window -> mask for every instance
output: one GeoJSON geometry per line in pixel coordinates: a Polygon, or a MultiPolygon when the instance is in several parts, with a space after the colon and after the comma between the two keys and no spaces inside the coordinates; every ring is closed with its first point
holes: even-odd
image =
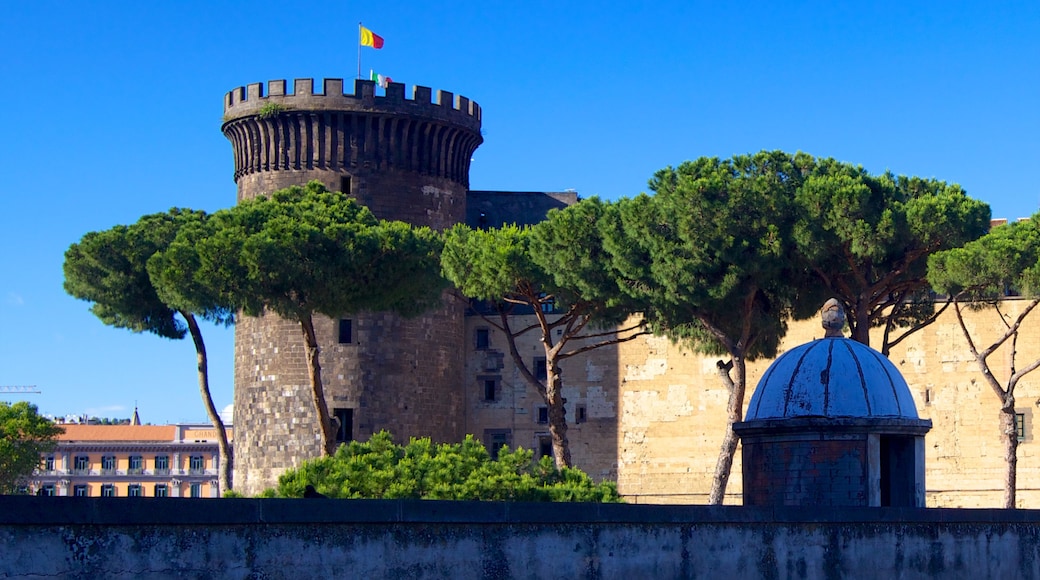
{"type": "Polygon", "coordinates": [[[547,378],[547,365],[545,357],[535,357],[533,364],[533,373],[536,379],[540,381],[545,381],[547,378]]]}
{"type": "Polygon", "coordinates": [[[352,344],[352,319],[340,319],[338,323],[338,344],[352,344]]]}
{"type": "Polygon", "coordinates": [[[53,484],[46,484],[41,487],[37,495],[44,496],[56,496],[55,487],[53,484]]]}
{"type": "Polygon", "coordinates": [[[139,484],[129,484],[127,493],[128,497],[142,497],[143,495],[142,486],[139,484]]]}
{"type": "Polygon", "coordinates": [[[351,176],[347,175],[340,177],[340,187],[339,191],[345,194],[350,195],[351,191],[351,176]]]}
{"type": "Polygon", "coordinates": [[[89,497],[89,486],[84,484],[74,485],[73,492],[74,497],[89,497]]]}
{"type": "Polygon", "coordinates": [[[45,458],[44,465],[44,469],[47,471],[54,471],[55,467],[55,460],[53,456],[49,456],[45,458]]]}
{"type": "Polygon", "coordinates": [[[102,473],[111,472],[115,471],[116,467],[116,456],[102,456],[101,467],[102,473]]]}
{"type": "Polygon", "coordinates": [[[497,390],[498,380],[491,378],[483,379],[484,391],[484,401],[495,401],[497,398],[497,390]]]}
{"type": "Polygon", "coordinates": [[[475,348],[478,350],[486,350],[490,348],[490,329],[486,328],[477,328],[475,336],[475,348]]]}
{"type": "Polygon", "coordinates": [[[583,423],[587,421],[587,410],[585,405],[576,405],[575,410],[575,423],[583,423]]]}
{"type": "Polygon", "coordinates": [[[81,474],[85,474],[89,469],[89,456],[76,456],[74,459],[74,471],[81,474]]]}
{"type": "Polygon", "coordinates": [[[167,484],[156,484],[154,487],[154,497],[168,497],[168,489],[167,484]]]}
{"type": "Polygon", "coordinates": [[[189,468],[190,472],[202,472],[204,469],[204,457],[200,455],[191,455],[189,461],[189,468]]]}
{"type": "Polygon", "coordinates": [[[553,453],[552,440],[550,435],[538,435],[538,457],[553,457],[553,453]]]}
{"type": "Polygon", "coordinates": [[[134,455],[129,457],[129,462],[128,473],[133,474],[141,474],[143,471],[143,457],[138,455],[134,455]]]}
{"type": "Polygon", "coordinates": [[[333,416],[338,422],[336,438],[336,443],[346,443],[352,441],[353,427],[353,409],[347,408],[333,408],[333,416]]]}
{"type": "Polygon", "coordinates": [[[110,484],[103,484],[101,487],[101,497],[116,497],[116,490],[114,485],[110,484]]]}
{"type": "Polygon", "coordinates": [[[511,446],[511,430],[507,429],[490,429],[484,431],[484,437],[485,445],[492,459],[497,459],[500,452],[503,446],[511,446]]]}
{"type": "Polygon", "coordinates": [[[169,455],[156,455],[154,461],[154,467],[156,475],[164,475],[169,474],[169,455]]]}
{"type": "Polygon", "coordinates": [[[1015,413],[1015,427],[1018,441],[1021,442],[1026,439],[1026,422],[1024,413],[1015,413]]]}
{"type": "Polygon", "coordinates": [[[201,483],[194,482],[190,484],[190,497],[195,498],[202,498],[201,487],[201,483]]]}
{"type": "Polygon", "coordinates": [[[537,422],[540,424],[548,424],[549,421],[548,408],[544,406],[540,406],[542,407],[538,407],[537,416],[537,422]]]}

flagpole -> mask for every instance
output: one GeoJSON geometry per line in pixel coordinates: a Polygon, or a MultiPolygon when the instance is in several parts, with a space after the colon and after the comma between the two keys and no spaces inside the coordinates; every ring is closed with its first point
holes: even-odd
{"type": "Polygon", "coordinates": [[[357,66],[358,64],[357,73],[357,79],[361,79],[361,52],[362,28],[362,24],[359,20],[359,28],[358,53],[357,66]]]}

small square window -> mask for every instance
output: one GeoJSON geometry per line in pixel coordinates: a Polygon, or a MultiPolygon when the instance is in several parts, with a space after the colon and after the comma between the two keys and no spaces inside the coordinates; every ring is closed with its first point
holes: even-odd
{"type": "Polygon", "coordinates": [[[116,456],[102,456],[101,468],[103,472],[107,471],[110,472],[116,470],[116,456]]]}
{"type": "Polygon", "coordinates": [[[195,498],[201,498],[202,496],[201,487],[201,483],[194,482],[190,484],[190,497],[195,498]]]}
{"type": "Polygon", "coordinates": [[[88,485],[84,484],[74,485],[73,492],[74,497],[89,497],[89,489],[88,485]]]}
{"type": "Polygon", "coordinates": [[[74,459],[74,471],[81,473],[86,473],[89,469],[89,456],[76,456],[74,459]]]}
{"type": "Polygon", "coordinates": [[[54,471],[55,467],[55,460],[53,456],[46,456],[44,464],[44,469],[47,471],[54,471]]]}
{"type": "Polygon", "coordinates": [[[353,340],[352,333],[352,319],[340,319],[338,323],[338,344],[352,344],[353,340]]]}
{"type": "Polygon", "coordinates": [[[348,175],[340,177],[340,187],[339,191],[349,196],[351,193],[351,176],[348,175]]]}
{"type": "Polygon", "coordinates": [[[114,485],[110,484],[103,484],[101,487],[101,497],[116,497],[116,490],[114,485]]]}
{"type": "Polygon", "coordinates": [[[537,422],[540,424],[548,424],[549,418],[548,407],[542,406],[538,407],[537,418],[537,422]]]}
{"type": "Polygon", "coordinates": [[[1024,413],[1015,413],[1015,424],[1016,434],[1019,442],[1025,441],[1026,437],[1026,421],[1024,413]]]}
{"type": "Polygon", "coordinates": [[[168,497],[168,488],[166,484],[156,484],[154,487],[154,497],[168,497]]]}
{"type": "Polygon", "coordinates": [[[484,401],[493,401],[497,400],[497,385],[498,381],[494,379],[484,379],[483,383],[484,385],[484,401]]]}
{"type": "Polygon", "coordinates": [[[130,484],[128,487],[128,491],[127,493],[128,497],[143,497],[142,486],[139,484],[130,484]]]}
{"type": "Polygon", "coordinates": [[[475,335],[475,348],[478,350],[486,350],[490,348],[490,329],[486,328],[477,328],[475,335]]]}
{"type": "Polygon", "coordinates": [[[578,424],[583,423],[587,421],[587,410],[585,405],[575,405],[575,423],[578,424]]]}
{"type": "Polygon", "coordinates": [[[55,486],[52,484],[46,484],[41,487],[38,495],[45,496],[56,496],[55,486]]]}
{"type": "Polygon", "coordinates": [[[157,475],[164,475],[169,473],[169,455],[156,455],[154,461],[154,468],[157,475]]]}

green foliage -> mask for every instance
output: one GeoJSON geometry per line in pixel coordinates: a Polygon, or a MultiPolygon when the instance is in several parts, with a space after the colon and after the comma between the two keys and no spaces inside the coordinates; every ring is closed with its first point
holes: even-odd
{"type": "Polygon", "coordinates": [[[980,238],[961,247],[933,254],[928,261],[928,280],[936,291],[966,298],[974,301],[999,299],[1011,292],[1030,297],[1040,296],[1040,212],[1029,220],[1000,226],[980,238]]]}
{"type": "Polygon", "coordinates": [[[434,444],[427,438],[413,439],[405,446],[394,444],[390,434],[384,431],[373,435],[368,442],[352,442],[339,448],[335,455],[305,462],[298,468],[284,473],[279,479],[277,494],[282,497],[302,497],[306,486],[313,485],[320,493],[337,498],[474,500],[497,501],[551,501],[620,502],[615,485],[610,482],[594,484],[586,474],[575,468],[557,469],[550,458],[544,457],[538,462],[533,462],[531,450],[503,448],[494,461],[482,444],[471,436],[457,444],[434,444]]]}
{"type": "Polygon", "coordinates": [[[242,498],[246,497],[240,492],[233,490],[226,490],[223,495],[223,498],[242,498]]]}
{"type": "Polygon", "coordinates": [[[803,166],[809,173],[796,195],[800,215],[793,234],[799,254],[805,258],[825,288],[844,303],[855,340],[869,342],[867,332],[870,326],[912,327],[928,319],[935,310],[929,302],[924,308],[917,300],[925,299],[928,256],[935,252],[958,247],[985,234],[989,227],[990,211],[987,204],[968,197],[960,187],[936,180],[885,174],[873,176],[861,167],[828,159],[819,159],[803,166]]]}
{"type": "Polygon", "coordinates": [[[708,354],[740,353],[749,359],[774,356],[790,315],[805,315],[823,302],[809,292],[814,286],[803,283],[805,273],[792,257],[791,232],[795,221],[794,194],[804,178],[796,163],[805,161],[778,151],[737,156],[729,160],[703,158],[659,171],[649,183],[655,195],[622,200],[604,221],[607,248],[622,279],[620,289],[648,306],[646,314],[656,330],[708,354]]]}
{"type": "Polygon", "coordinates": [[[53,451],[56,445],[56,437],[65,431],[49,420],[39,415],[36,406],[22,401],[13,403],[0,402],[0,494],[14,494],[41,462],[41,454],[53,451]]]}
{"type": "Polygon", "coordinates": [[[438,303],[445,282],[439,275],[440,238],[428,228],[414,228],[403,223],[379,221],[368,210],[341,192],[330,192],[317,180],[303,187],[295,186],[215,212],[203,227],[185,229],[170,246],[167,252],[148,267],[164,281],[178,281],[170,286],[196,286],[254,316],[268,310],[295,321],[317,312],[334,317],[363,311],[393,311],[406,315],[417,315],[438,303]]]}
{"type": "Polygon", "coordinates": [[[262,105],[257,113],[257,117],[260,119],[268,119],[276,117],[283,112],[287,111],[288,107],[282,104],[274,102],[268,102],[262,105]]]}

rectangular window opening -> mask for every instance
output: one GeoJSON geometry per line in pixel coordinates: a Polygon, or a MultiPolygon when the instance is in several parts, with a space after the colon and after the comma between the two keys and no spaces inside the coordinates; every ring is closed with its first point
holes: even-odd
{"type": "Polygon", "coordinates": [[[352,344],[353,340],[352,333],[352,319],[340,319],[338,323],[338,340],[339,344],[352,344]]]}
{"type": "Polygon", "coordinates": [[[1026,421],[1024,413],[1015,413],[1015,428],[1017,437],[1019,442],[1025,441],[1026,437],[1026,421]]]}
{"type": "Polygon", "coordinates": [[[74,459],[74,471],[79,474],[86,474],[89,470],[89,456],[76,456],[74,459]]]}
{"type": "Polygon", "coordinates": [[[489,453],[492,459],[497,460],[498,456],[501,451],[503,446],[512,446],[512,440],[511,442],[512,433],[510,429],[489,429],[484,431],[484,436],[485,446],[489,453]]]}
{"type": "Polygon", "coordinates": [[[194,482],[190,484],[190,498],[201,498],[202,496],[201,487],[201,483],[194,482]]]}
{"type": "Polygon", "coordinates": [[[167,484],[156,484],[154,487],[154,497],[168,497],[168,489],[167,484]]]}
{"type": "Polygon", "coordinates": [[[54,484],[44,484],[40,489],[38,495],[43,496],[55,496],[56,494],[55,488],[54,484]]]}
{"type": "Polygon", "coordinates": [[[549,415],[547,406],[539,406],[537,414],[537,422],[540,424],[548,424],[549,420],[549,415]]]}
{"type": "Polygon", "coordinates": [[[101,497],[116,497],[116,490],[114,485],[110,484],[103,484],[101,487],[101,497]]]}
{"type": "Polygon", "coordinates": [[[538,455],[539,459],[543,457],[553,457],[553,449],[551,435],[539,435],[537,440],[538,444],[538,455]]]}
{"type": "Polygon", "coordinates": [[[340,187],[339,192],[349,195],[351,194],[351,176],[347,175],[340,177],[340,187]]]}
{"type": "Polygon", "coordinates": [[[475,335],[475,348],[478,350],[486,350],[490,348],[490,328],[477,328],[475,335]]]}
{"type": "Polygon", "coordinates": [[[143,473],[143,456],[130,456],[129,458],[128,469],[130,474],[139,474],[143,473]]]}
{"type": "Polygon", "coordinates": [[[336,443],[347,443],[353,440],[353,408],[334,408],[332,414],[335,420],[334,423],[338,422],[336,438],[336,443]]]}
{"type": "Polygon", "coordinates": [[[128,487],[128,491],[127,493],[128,497],[143,497],[142,486],[139,484],[130,484],[128,487]]]}
{"type": "Polygon", "coordinates": [[[200,455],[191,455],[189,462],[189,471],[193,473],[201,473],[204,469],[204,457],[200,455]]]}
{"type": "Polygon", "coordinates": [[[544,381],[547,380],[547,363],[545,357],[535,357],[533,364],[533,373],[536,379],[540,381],[544,381]]]}
{"type": "Polygon", "coordinates": [[[497,381],[494,379],[484,379],[484,401],[493,401],[497,400],[497,381]]]}
{"type": "Polygon", "coordinates": [[[74,497],[89,497],[89,489],[88,485],[84,484],[74,485],[73,492],[74,497]]]}
{"type": "Polygon", "coordinates": [[[575,423],[578,424],[583,423],[587,421],[587,410],[585,405],[576,405],[575,410],[575,423]]]}
{"type": "Polygon", "coordinates": [[[156,475],[165,475],[169,474],[169,455],[156,455],[154,461],[154,467],[156,475]]]}

